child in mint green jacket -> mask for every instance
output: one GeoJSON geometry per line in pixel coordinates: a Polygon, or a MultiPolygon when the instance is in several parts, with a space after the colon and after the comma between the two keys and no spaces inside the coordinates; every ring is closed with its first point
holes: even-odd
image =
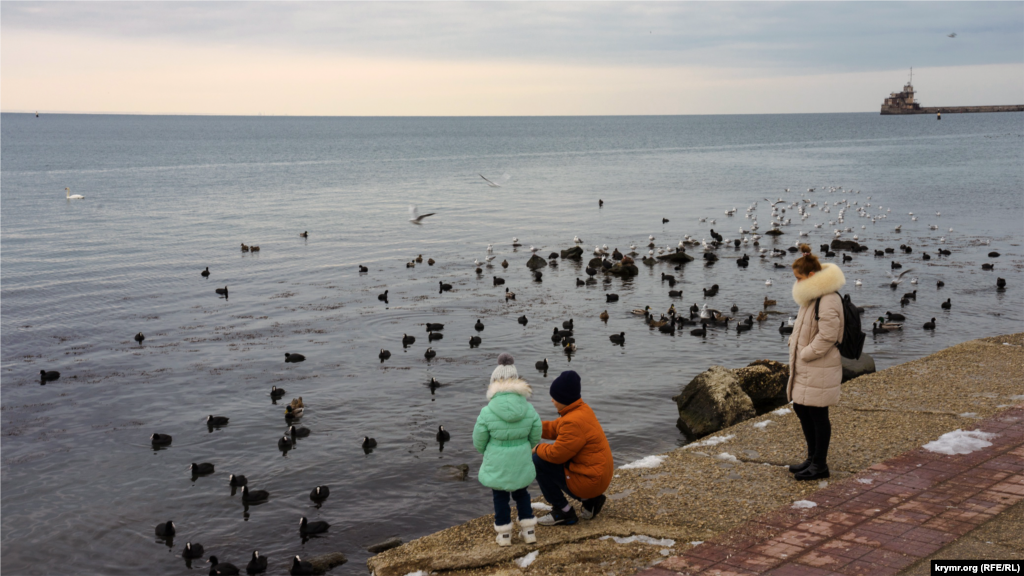
{"type": "Polygon", "coordinates": [[[542,431],[541,419],[535,409],[527,400],[533,393],[529,384],[519,378],[512,355],[503,352],[498,359],[499,365],[492,374],[487,394],[489,402],[481,411],[474,428],[473,437],[474,447],[484,455],[479,474],[479,482],[493,490],[496,538],[498,546],[510,546],[513,527],[510,508],[510,498],[515,501],[518,513],[521,537],[528,544],[536,543],[535,528],[537,521],[533,514],[530,496],[526,488],[537,477],[532,458],[532,448],[540,443],[542,431]]]}

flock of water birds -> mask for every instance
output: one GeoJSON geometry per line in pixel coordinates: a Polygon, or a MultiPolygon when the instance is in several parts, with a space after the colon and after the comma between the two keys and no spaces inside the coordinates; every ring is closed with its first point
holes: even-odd
{"type": "MultiPolygon", "coordinates": [[[[716,218],[700,217],[696,223],[710,227],[702,238],[686,235],[675,244],[657,244],[654,234],[643,247],[631,243],[626,254],[605,245],[595,245],[586,266],[587,279],[575,278],[575,286],[595,285],[599,274],[608,285],[615,274],[634,264],[637,258],[646,266],[669,265],[682,274],[686,266],[702,261],[705,267],[713,267],[731,251],[738,269],[748,268],[752,254],[789,274],[790,262],[813,231],[831,229],[831,242],[818,245],[822,259],[838,258],[841,265],[854,259],[852,255],[869,251],[858,242],[869,224],[881,224],[892,217],[891,209],[871,204],[872,197],[840,186],[813,187],[789,200],[764,198],[772,209],[764,230],[758,221],[758,201],[751,203],[744,216],[750,222],[738,228],[733,238],[715,231],[716,218]],[[785,248],[777,247],[785,230],[800,226],[793,244],[785,248]],[[765,236],[771,237],[772,248],[761,245],[768,242],[765,236]],[[821,222],[803,224],[813,217],[821,222]],[[854,217],[862,222],[857,230],[854,217]],[[836,193],[846,197],[834,200],[836,193]]],[[[656,312],[649,306],[629,310],[652,330],[671,335],[691,325],[690,334],[704,339],[710,329],[728,331],[730,324],[740,334],[769,319],[777,302],[764,296],[757,317],[736,318],[737,304],[725,311],[695,303],[682,312],[673,303],[663,312],[656,312]]],[[[941,247],[947,241],[943,235],[933,240],[940,247],[932,254],[906,244],[874,250],[873,258],[894,257],[898,249],[904,262],[890,261],[887,286],[896,291],[906,280],[916,288],[901,297],[900,308],[918,303],[918,278],[911,275],[910,263],[951,256],[951,251],[941,247]]],[[[306,408],[301,396],[291,400],[285,408],[287,431],[278,439],[278,448],[286,453],[311,431],[299,424],[306,408]]],[[[241,501],[245,507],[267,502],[271,495],[265,490],[251,489],[244,475],[230,474],[228,480],[232,496],[241,488],[241,501]]],[[[570,359],[577,350],[575,321],[571,318],[552,328],[551,339],[570,359]]],[[[873,335],[904,329],[905,315],[888,310],[871,324],[873,335]]],[[[482,262],[476,258],[472,263],[478,277],[498,266],[507,271],[510,265],[507,259],[495,264],[494,245],[488,245],[482,262]]],[[[299,519],[299,532],[303,539],[329,531],[330,525],[323,521],[310,521],[304,516],[299,519]]],[[[178,528],[171,520],[156,525],[155,535],[171,547],[178,528]]],[[[240,568],[209,555],[210,574],[240,574],[240,568]]],[[[263,573],[267,568],[267,558],[254,550],[245,570],[249,574],[263,573]]],[[[188,541],[181,554],[187,562],[204,557],[205,551],[201,543],[188,541]]],[[[683,298],[682,290],[676,290],[676,275],[661,272],[660,283],[667,284],[669,300],[683,298]]],[[[313,565],[294,555],[288,570],[292,575],[313,574],[313,565]]],[[[308,496],[318,509],[330,496],[329,486],[314,486],[308,496]]],[[[427,344],[444,339],[444,323],[426,323],[427,344]]],[[[174,439],[169,434],[155,433],[149,438],[154,451],[170,447],[174,439]]],[[[215,473],[213,463],[192,463],[189,469],[193,479],[215,473]]],[[[204,421],[211,431],[229,425],[229,417],[210,414],[204,421]]],[[[485,325],[480,317],[473,326],[476,333],[469,338],[470,349],[480,346],[485,325]]],[[[573,238],[576,260],[588,259],[583,240],[577,236],[573,238]]],[[[410,222],[418,225],[435,213],[419,214],[414,206],[410,210],[410,222]]],[[[720,290],[718,283],[702,289],[703,300],[716,298],[720,290]]],[[[625,346],[626,333],[622,331],[607,336],[612,345],[625,346]]],[[[435,437],[442,450],[451,434],[440,425],[435,437]]],[[[60,378],[60,372],[41,370],[41,384],[60,378]]],[[[285,363],[305,362],[303,354],[284,352],[285,363]]],[[[362,448],[368,454],[377,446],[375,438],[363,437],[362,448]]],[[[273,386],[269,392],[274,403],[285,396],[286,390],[273,386]]],[[[792,317],[780,323],[779,333],[792,333],[792,317]]],[[[416,337],[403,333],[401,343],[404,349],[416,343],[416,337]]],[[[561,254],[551,252],[545,266],[557,267],[561,254]]],[[[530,272],[532,282],[543,282],[543,273],[535,267],[530,272]]],[[[491,273],[493,287],[503,287],[507,279],[491,273]]],[[[514,302],[516,294],[507,286],[499,296],[514,302]]],[[[429,344],[423,355],[428,363],[436,357],[436,352],[429,344]]],[[[382,348],[378,355],[380,363],[388,362],[392,352],[382,348]]],[[[546,357],[535,364],[536,369],[547,373],[549,365],[546,357]]],[[[421,254],[405,264],[412,269],[425,260],[421,254]]],[[[439,280],[440,295],[452,290],[452,285],[439,280]]],[[[725,219],[738,216],[737,207],[724,210],[725,219]]],[[[606,292],[606,303],[618,303],[618,294],[606,292]]],[[[428,385],[432,393],[443,385],[432,377],[428,385]]],[[[381,303],[389,304],[388,289],[376,297],[381,303]]],[[[218,296],[229,298],[228,286],[214,290],[218,296]]],[[[954,305],[950,297],[938,305],[947,311],[954,305]]],[[[931,318],[922,329],[936,330],[936,318],[931,318]]],[[[997,278],[995,290],[1006,290],[1005,279],[997,278]]],[[[242,252],[259,251],[259,247],[242,244],[242,252]]],[[[530,245],[531,258],[539,258],[540,249],[530,245]]],[[[513,251],[524,246],[516,237],[511,244],[513,251]]],[[[133,338],[141,346],[146,337],[140,332],[133,338]]],[[[359,275],[369,274],[368,266],[359,265],[359,275]]],[[[607,309],[598,316],[602,322],[609,321],[607,309]]],[[[516,318],[525,327],[530,320],[524,315],[516,318]]],[[[208,267],[200,272],[206,279],[212,275],[208,267]]],[[[851,283],[857,288],[864,284],[859,277],[851,283]]],[[[994,264],[984,263],[981,268],[994,271],[994,264]]],[[[482,176],[492,188],[502,186],[482,176]]],[[[892,232],[901,234],[902,224],[896,224],[892,232]]],[[[83,199],[79,196],[67,191],[68,199],[83,199]]],[[[1001,254],[992,250],[987,256],[997,259],[1001,254]]],[[[989,245],[989,240],[975,240],[976,245],[989,245]]],[[[939,231],[938,224],[929,224],[929,231],[939,231]]],[[[937,280],[935,290],[941,290],[945,282],[937,280]]],[[[907,214],[912,222],[919,220],[914,213],[907,214]]],[[[308,239],[307,230],[299,235],[308,239]]]]}

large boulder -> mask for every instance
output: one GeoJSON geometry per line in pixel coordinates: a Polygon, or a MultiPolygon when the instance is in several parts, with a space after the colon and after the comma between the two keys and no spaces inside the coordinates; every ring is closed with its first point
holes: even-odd
{"type": "Polygon", "coordinates": [[[323,574],[335,567],[343,564],[347,562],[347,558],[342,552],[334,552],[306,559],[312,564],[314,574],[323,574]]]}
{"type": "Polygon", "coordinates": [[[756,413],[752,400],[742,388],[739,380],[734,372],[721,366],[714,366],[698,375],[673,398],[677,404],[679,415],[677,426],[683,433],[692,438],[699,438],[753,417],[756,413]]]}
{"type": "Polygon", "coordinates": [[[632,262],[624,263],[620,261],[613,265],[607,272],[619,277],[630,277],[638,275],[639,271],[636,265],[632,262]]]}
{"type": "Polygon", "coordinates": [[[756,406],[768,404],[773,405],[785,404],[787,400],[787,386],[789,375],[789,365],[769,360],[757,360],[746,367],[733,370],[742,390],[747,394],[756,406]]]}
{"type": "Polygon", "coordinates": [[[561,250],[560,254],[563,259],[580,259],[583,253],[583,249],[578,246],[573,247],[565,250],[561,250]]]}
{"type": "Polygon", "coordinates": [[[596,257],[590,260],[587,265],[590,267],[595,269],[599,271],[603,271],[603,259],[596,257]]]}
{"type": "Polygon", "coordinates": [[[526,265],[532,270],[536,270],[540,268],[546,267],[548,264],[546,260],[541,257],[534,254],[528,261],[526,265]]]}
{"type": "Polygon", "coordinates": [[[403,544],[401,538],[397,537],[392,537],[387,540],[366,547],[366,550],[374,554],[378,554],[385,551],[395,548],[403,544]]]}
{"type": "Polygon", "coordinates": [[[669,254],[661,255],[656,258],[659,260],[665,261],[676,264],[683,264],[694,260],[693,257],[683,251],[680,251],[669,254]]]}
{"type": "Polygon", "coordinates": [[[862,247],[858,242],[851,240],[847,240],[833,239],[829,247],[833,250],[837,250],[854,252],[858,252],[862,251],[862,247]]]}
{"type": "Polygon", "coordinates": [[[874,361],[870,354],[866,353],[862,353],[859,359],[853,360],[845,357],[841,357],[842,367],[842,381],[845,382],[849,380],[865,374],[874,373],[876,370],[874,361]]]}

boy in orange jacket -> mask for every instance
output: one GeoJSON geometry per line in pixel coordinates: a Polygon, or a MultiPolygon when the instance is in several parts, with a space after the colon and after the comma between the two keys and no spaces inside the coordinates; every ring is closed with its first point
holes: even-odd
{"type": "Polygon", "coordinates": [[[606,500],[604,492],[610,484],[614,469],[614,462],[608,441],[593,411],[581,398],[581,378],[575,371],[564,371],[552,383],[550,389],[552,401],[560,416],[557,420],[542,422],[544,439],[555,440],[554,444],[540,444],[534,448],[533,460],[537,474],[537,481],[545,498],[553,507],[552,513],[539,519],[538,523],[544,525],[574,525],[579,518],[590,519],[598,515],[606,500]],[[583,503],[579,516],[566,498],[565,494],[583,503]]]}

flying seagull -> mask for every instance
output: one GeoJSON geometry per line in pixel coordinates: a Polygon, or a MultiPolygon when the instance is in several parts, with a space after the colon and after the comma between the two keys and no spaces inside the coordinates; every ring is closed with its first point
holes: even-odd
{"type": "Polygon", "coordinates": [[[415,224],[421,224],[422,220],[427,217],[436,214],[434,213],[429,213],[421,215],[418,214],[417,206],[413,205],[415,206],[410,206],[410,217],[409,221],[415,224]]]}
{"type": "Polygon", "coordinates": [[[890,271],[886,271],[889,276],[891,280],[890,286],[894,287],[899,285],[903,280],[904,275],[912,271],[912,269],[908,269],[897,275],[893,275],[890,271]]]}
{"type": "Polygon", "coordinates": [[[950,38],[955,38],[957,37],[957,33],[954,32],[949,34],[946,36],[950,38]]]}
{"type": "MultiPolygon", "coordinates": [[[[479,174],[481,178],[485,180],[490,187],[501,187],[501,185],[485,177],[481,174],[479,174]]],[[[511,176],[506,173],[499,179],[503,182],[507,181],[511,176]]]]}

